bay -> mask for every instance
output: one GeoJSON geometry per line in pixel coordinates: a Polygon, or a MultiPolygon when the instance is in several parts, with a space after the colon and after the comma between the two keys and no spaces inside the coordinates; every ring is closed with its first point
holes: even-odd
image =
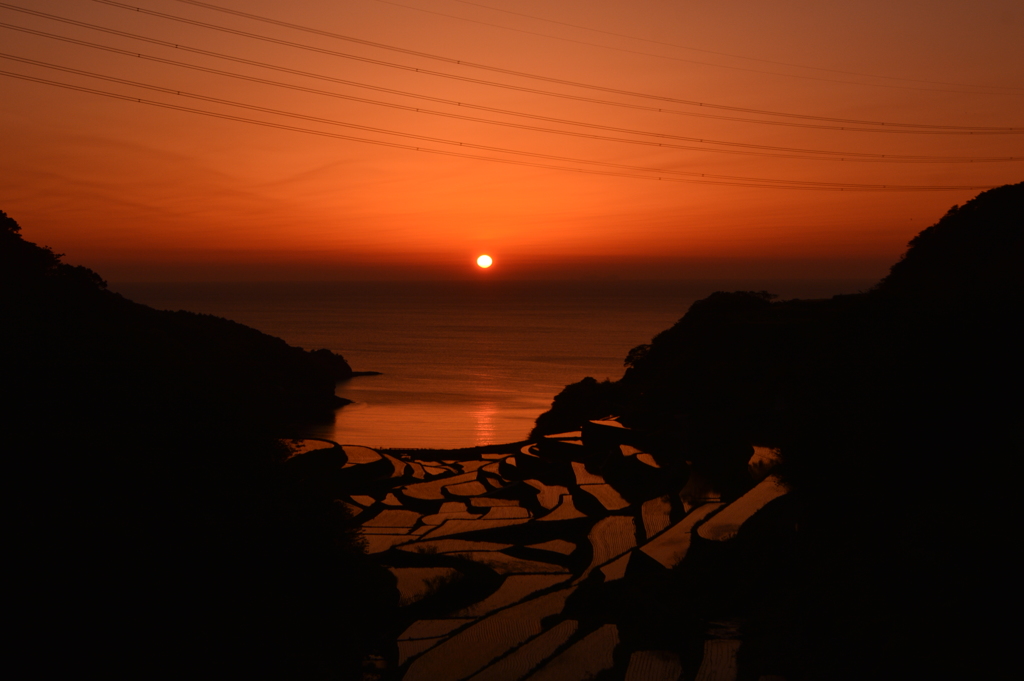
{"type": "MultiPolygon", "coordinates": [[[[342,443],[391,448],[454,448],[525,440],[537,416],[548,409],[554,396],[566,385],[587,377],[615,380],[622,376],[625,354],[679,320],[692,302],[717,290],[752,288],[740,282],[679,281],[675,282],[476,282],[120,283],[110,287],[133,300],[161,309],[182,309],[229,318],[307,349],[327,348],[344,356],[356,371],[380,371],[382,375],[355,377],[338,385],[336,394],[355,402],[336,411],[335,423],[312,427],[303,435],[331,439],[342,443]]],[[[814,297],[858,290],[858,283],[844,282],[756,282],[788,297],[814,297]]]]}

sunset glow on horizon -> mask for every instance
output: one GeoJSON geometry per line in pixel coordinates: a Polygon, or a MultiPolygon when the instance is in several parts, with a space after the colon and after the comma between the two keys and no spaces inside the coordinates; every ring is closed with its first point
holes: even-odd
{"type": "Polygon", "coordinates": [[[467,279],[467,254],[500,249],[500,278],[620,276],[634,278],[821,276],[877,278],[901,255],[909,238],[985,188],[1020,181],[1024,175],[1024,7],[1008,0],[972,4],[871,1],[854,5],[645,2],[462,2],[458,0],[306,0],[285,6],[268,0],[83,0],[13,0],[0,3],[0,134],[6,158],[0,169],[0,208],[22,224],[24,236],[116,280],[467,279]]]}

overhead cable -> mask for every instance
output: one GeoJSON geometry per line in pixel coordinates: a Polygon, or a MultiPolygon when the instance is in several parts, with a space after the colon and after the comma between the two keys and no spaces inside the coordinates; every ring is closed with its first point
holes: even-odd
{"type": "MultiPolygon", "coordinates": [[[[374,0],[377,2],[415,11],[519,33],[609,50],[716,68],[783,77],[873,87],[914,90],[919,91],[969,94],[1024,95],[1024,91],[1020,92],[992,92],[973,90],[956,90],[904,85],[871,83],[815,76],[785,73],[747,67],[734,66],[607,45],[498,24],[427,9],[388,0],[374,0]]],[[[550,21],[525,14],[494,8],[476,3],[464,3],[511,14],[535,18],[542,21],[550,21]]],[[[601,31],[563,22],[551,21],[554,23],[624,37],[630,37],[623,34],[601,31]]],[[[1024,90],[1024,88],[1016,88],[997,86],[979,86],[939,83],[967,88],[987,87],[1008,90],[1024,90]]],[[[774,64],[780,64],[800,68],[815,68],[767,60],[753,59],[774,64]]],[[[932,83],[934,81],[917,81],[913,79],[894,78],[898,80],[932,83]]],[[[870,76],[866,74],[852,74],[877,78],[893,78],[885,76],[870,76]]],[[[852,73],[828,69],[815,69],[840,73],[852,73]]],[[[725,54],[704,50],[699,50],[716,54],[725,54]]],[[[650,41],[660,44],[670,44],[657,41],[650,41]]],[[[736,57],[743,59],[752,58],[736,57]]]]}
{"type": "MultiPolygon", "coordinates": [[[[614,101],[520,86],[419,68],[289,41],[178,17],[156,13],[158,16],[223,32],[312,52],[413,72],[454,80],[570,100],[624,108],[692,117],[765,125],[851,132],[911,134],[968,135],[996,135],[1024,133],[1024,128],[916,129],[897,127],[868,128],[783,121],[754,119],[688,111],[614,101]]],[[[60,22],[127,37],[133,37],[129,33],[14,5],[0,1],[1,7],[60,22]]],[[[107,4],[121,5],[108,0],[93,0],[107,4]]],[[[184,49],[182,45],[166,42],[168,46],[184,49]]],[[[139,11],[154,14],[147,10],[139,11]]]]}
{"type": "Polygon", "coordinates": [[[605,176],[683,183],[732,186],[754,188],[789,189],[812,191],[836,191],[826,188],[765,185],[709,180],[705,181],[682,178],[669,178],[567,167],[510,159],[497,158],[370,139],[265,121],[129,96],[91,88],[0,70],[0,75],[50,86],[178,111],[271,128],[375,145],[412,151],[512,165],[605,176]]]}
{"type": "MultiPolygon", "coordinates": [[[[625,175],[649,179],[729,182],[746,186],[843,190],[855,191],[878,190],[923,191],[967,190],[987,189],[991,186],[940,186],[839,183],[783,180],[680,171],[597,161],[469,143],[343,122],[325,118],[295,113],[157,86],[1,53],[1,58],[42,67],[193,99],[318,123],[472,149],[557,161],[601,166],[620,170],[660,174],[656,175],[638,175],[630,173],[625,175]],[[684,176],[679,178],[665,177],[661,173],[684,176]]],[[[0,71],[4,75],[121,99],[249,122],[251,119],[200,110],[52,81],[7,71],[0,71]]],[[[341,138],[403,148],[422,149],[418,147],[344,135],[328,135],[341,138]]],[[[271,127],[302,130],[309,130],[274,123],[271,127]]],[[[485,160],[494,158],[474,155],[465,156],[485,160]]],[[[562,166],[541,166],[565,170],[562,166]]],[[[447,151],[448,155],[463,155],[447,151]]],[[[432,153],[446,153],[434,149],[432,153]]]]}
{"type": "MultiPolygon", "coordinates": [[[[897,123],[828,117],[756,109],[689,100],[625,90],[497,67],[389,45],[248,13],[197,0],[175,0],[183,3],[317,35],[433,60],[530,79],[621,95],[699,107],[743,113],[855,125],[883,126],[904,129],[922,128],[934,131],[988,133],[1023,133],[1024,128],[981,126],[958,126],[906,123],[897,123]]],[[[98,3],[216,30],[226,31],[239,35],[295,46],[296,44],[242,31],[122,3],[115,0],[92,0],[98,3]]],[[[507,85],[492,82],[474,81],[502,87],[507,85]]],[[[423,69],[411,69],[434,75],[439,74],[423,69]]],[[[746,122],[755,122],[751,119],[742,119],[746,122]]]]}
{"type": "MultiPolygon", "coordinates": [[[[461,4],[479,7],[507,14],[525,17],[545,22],[623,38],[686,50],[764,63],[818,71],[882,79],[959,87],[975,87],[1010,90],[1024,90],[1020,87],[992,85],[981,85],[890,76],[812,66],[724,52],[656,40],[594,28],[572,23],[560,21],[496,7],[467,0],[451,0],[461,4]]],[[[383,3],[412,8],[389,0],[375,0],[383,3]]]]}
{"type": "MultiPolygon", "coordinates": [[[[374,89],[472,109],[478,109],[553,122],[684,141],[765,149],[784,153],[736,149],[722,149],[624,138],[528,125],[446,112],[360,97],[216,69],[141,53],[0,22],[0,27],[131,57],[250,82],[407,111],[474,122],[559,135],[663,148],[777,158],[862,162],[908,163],[973,163],[1018,161],[1021,157],[946,157],[872,154],[861,152],[843,152],[808,150],[739,143],[732,143],[626,129],[521,113],[469,104],[378,87],[374,89]]],[[[331,77],[213,53],[220,58],[348,85],[353,82],[331,77]]]]}

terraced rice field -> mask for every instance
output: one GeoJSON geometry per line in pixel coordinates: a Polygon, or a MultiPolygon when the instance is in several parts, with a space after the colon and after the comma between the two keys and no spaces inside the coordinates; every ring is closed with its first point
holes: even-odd
{"type": "Polygon", "coordinates": [[[605,480],[602,476],[591,473],[587,471],[584,464],[580,462],[573,461],[571,462],[577,485],[596,484],[604,484],[605,480]]]}
{"type": "Polygon", "coordinates": [[[406,640],[425,639],[443,637],[455,629],[472,622],[472,619],[432,619],[430,620],[419,620],[415,622],[400,635],[398,640],[406,640]]]}
{"type": "Polygon", "coordinates": [[[726,541],[736,536],[742,526],[746,521],[770,502],[784,495],[789,491],[787,486],[775,475],[770,475],[748,492],[726,507],[700,527],[698,533],[702,538],[714,541],[726,541]]]}
{"type": "Polygon", "coordinates": [[[576,632],[579,623],[573,620],[565,620],[526,643],[508,655],[471,677],[471,681],[504,681],[524,678],[548,658],[576,632]]]}
{"type": "Polygon", "coordinates": [[[501,499],[486,497],[475,497],[470,500],[470,504],[475,507],[482,508],[488,508],[504,506],[508,506],[519,507],[519,501],[514,499],[501,499]]]}
{"type": "Polygon", "coordinates": [[[456,465],[464,472],[471,472],[487,466],[489,462],[485,460],[479,460],[475,461],[460,462],[456,465]]]}
{"type": "Polygon", "coordinates": [[[667,651],[653,651],[644,650],[633,652],[625,676],[624,681],[678,681],[681,677],[683,670],[678,655],[667,651]]]}
{"type": "Polygon", "coordinates": [[[342,448],[346,455],[348,460],[344,467],[370,463],[380,460],[381,456],[379,453],[372,449],[360,446],[344,445],[342,448]]]}
{"type": "Polygon", "coordinates": [[[410,475],[415,479],[423,479],[428,475],[423,465],[414,461],[410,461],[406,463],[409,467],[410,475]]]}
{"type": "Polygon", "coordinates": [[[475,514],[464,511],[455,511],[447,512],[443,511],[438,513],[428,515],[423,517],[423,524],[433,526],[441,526],[446,520],[463,519],[475,520],[479,517],[475,514]]]}
{"type": "Polygon", "coordinates": [[[577,547],[574,543],[559,539],[557,539],[537,544],[528,545],[528,548],[557,552],[566,555],[568,555],[575,551],[577,547]]]}
{"type": "Polygon", "coordinates": [[[660,468],[660,466],[655,459],[653,455],[645,452],[642,452],[636,455],[636,459],[642,463],[650,467],[655,468],[660,468]]]}
{"type": "Polygon", "coordinates": [[[631,553],[626,553],[621,556],[604,565],[600,570],[604,577],[606,582],[617,580],[625,577],[631,555],[631,553]]]}
{"type": "Polygon", "coordinates": [[[634,518],[630,516],[620,515],[606,517],[596,523],[588,536],[593,552],[590,566],[586,569],[580,579],[584,578],[594,569],[634,548],[636,544],[634,518]]]}
{"type": "Polygon", "coordinates": [[[476,471],[458,475],[441,477],[437,479],[405,486],[401,491],[405,496],[424,500],[445,500],[443,489],[449,486],[476,481],[477,475],[476,471]]]}
{"type": "Polygon", "coordinates": [[[645,533],[645,536],[649,539],[668,527],[670,523],[670,518],[671,504],[668,496],[664,496],[649,500],[643,503],[641,511],[645,533]]]}
{"type": "Polygon", "coordinates": [[[540,505],[547,509],[552,509],[559,505],[565,495],[569,495],[569,488],[559,485],[548,485],[536,480],[530,479],[523,481],[538,491],[537,498],[540,505]]]}
{"type": "Polygon", "coordinates": [[[554,510],[539,519],[545,521],[568,520],[588,517],[576,508],[573,498],[570,494],[563,494],[554,510]]]}
{"type": "Polygon", "coordinates": [[[447,485],[442,489],[449,495],[464,497],[472,497],[481,495],[488,491],[481,481],[476,480],[453,485],[447,485]]]}
{"type": "Polygon", "coordinates": [[[697,525],[722,507],[721,503],[715,504],[706,504],[693,510],[682,520],[644,545],[640,550],[668,569],[672,569],[678,565],[685,559],[691,543],[693,530],[697,525]]]}
{"type": "Polygon", "coordinates": [[[528,522],[529,518],[514,518],[493,520],[479,519],[447,519],[441,525],[427,533],[425,536],[436,539],[445,536],[464,534],[507,527],[528,522]]]}
{"type": "Polygon", "coordinates": [[[404,681],[458,681],[479,672],[513,649],[530,639],[542,633],[542,620],[561,611],[567,598],[572,591],[570,587],[541,596],[483,617],[479,621],[446,640],[412,662],[403,678],[404,681]]]}
{"type": "Polygon", "coordinates": [[[500,506],[490,508],[484,516],[484,519],[503,519],[526,518],[530,518],[531,514],[528,509],[517,506],[500,506]]]}
{"type": "Polygon", "coordinates": [[[611,485],[605,484],[586,484],[580,486],[581,491],[591,495],[597,499],[608,511],[614,511],[626,508],[629,504],[611,485]]]}
{"type": "MultiPolygon", "coordinates": [[[[620,649],[619,630],[615,623],[585,621],[564,608],[573,592],[607,584],[629,584],[655,569],[671,570],[686,560],[694,534],[716,541],[727,539],[754,513],[786,490],[771,476],[726,508],[699,479],[677,496],[660,496],[629,503],[601,476],[556,448],[546,455],[543,444],[526,448],[530,454],[512,452],[488,453],[470,460],[416,460],[409,454],[378,453],[366,448],[345,446],[347,473],[354,482],[342,503],[350,507],[370,552],[395,575],[401,606],[418,617],[397,637],[391,677],[405,681],[580,681],[598,674],[630,681],[679,680],[683,673],[678,654],[668,651],[620,649]],[[525,467],[512,465],[514,457],[529,459],[529,475],[518,476],[525,467]]],[[[697,679],[715,681],[734,677],[736,641],[709,640],[697,679]]],[[[621,453],[639,458],[650,455],[624,444],[621,453]]],[[[562,434],[561,443],[581,437],[577,432],[562,434]]],[[[603,430],[626,431],[617,424],[603,430]]]]}
{"type": "Polygon", "coordinates": [[[607,624],[587,636],[547,663],[537,672],[528,677],[532,681],[585,681],[614,666],[613,652],[619,641],[616,625],[607,624]]]}
{"type": "Polygon", "coordinates": [[[554,575],[544,574],[515,574],[507,577],[498,590],[483,600],[473,605],[458,611],[455,615],[461,617],[479,617],[508,606],[525,600],[537,593],[553,586],[567,581],[567,576],[563,574],[554,575]]]}
{"type": "Polygon", "coordinates": [[[466,552],[453,552],[452,556],[476,562],[487,566],[496,573],[501,575],[514,574],[549,573],[568,573],[565,568],[554,564],[517,558],[513,557],[501,552],[491,551],[470,551],[466,552]]]}
{"type": "Polygon", "coordinates": [[[735,681],[737,672],[736,656],[740,646],[740,641],[731,639],[706,640],[705,644],[703,660],[694,681],[735,681]]]}
{"type": "Polygon", "coordinates": [[[430,554],[443,553],[452,553],[470,551],[499,551],[510,548],[513,544],[506,544],[490,542],[472,541],[456,539],[442,539],[438,540],[421,540],[399,548],[403,550],[416,553],[430,554]]]}
{"type": "Polygon", "coordinates": [[[384,454],[383,457],[391,466],[391,477],[398,477],[406,474],[406,471],[411,469],[406,463],[390,455],[384,454]]]}
{"type": "Polygon", "coordinates": [[[408,535],[396,535],[392,534],[386,535],[379,535],[374,534],[362,536],[366,543],[368,554],[376,554],[384,552],[398,545],[406,543],[414,538],[408,535]]]}
{"type": "Polygon", "coordinates": [[[414,511],[394,509],[382,510],[378,515],[364,522],[362,527],[384,527],[411,528],[420,520],[421,515],[414,511]]]}

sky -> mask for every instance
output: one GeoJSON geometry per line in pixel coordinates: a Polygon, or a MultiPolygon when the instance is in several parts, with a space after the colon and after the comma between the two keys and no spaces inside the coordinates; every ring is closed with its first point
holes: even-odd
{"type": "Polygon", "coordinates": [[[1024,180],[1024,5],[1015,0],[823,1],[536,0],[246,0],[1,0],[0,13],[0,208],[21,223],[24,235],[100,272],[111,281],[649,278],[879,278],[915,234],[985,188],[1024,180]],[[473,265],[481,252],[496,262],[486,273],[473,265]]]}

